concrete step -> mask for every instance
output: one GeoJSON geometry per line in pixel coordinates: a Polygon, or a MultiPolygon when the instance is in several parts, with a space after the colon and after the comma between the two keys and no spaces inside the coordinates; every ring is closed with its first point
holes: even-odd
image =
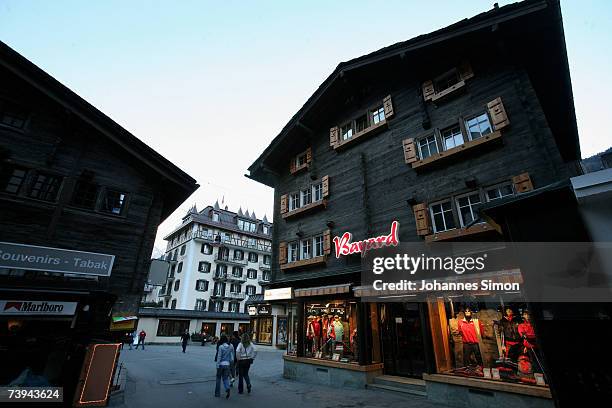
{"type": "Polygon", "coordinates": [[[403,377],[384,375],[382,376],[375,377],[373,381],[375,385],[387,386],[388,387],[399,388],[408,391],[413,391],[419,393],[416,395],[425,394],[426,392],[425,381],[421,379],[403,377]]]}
{"type": "Polygon", "coordinates": [[[369,389],[377,390],[381,390],[395,392],[399,393],[426,397],[427,395],[425,391],[421,391],[419,390],[402,387],[393,386],[378,384],[368,384],[365,386],[369,389]]]}

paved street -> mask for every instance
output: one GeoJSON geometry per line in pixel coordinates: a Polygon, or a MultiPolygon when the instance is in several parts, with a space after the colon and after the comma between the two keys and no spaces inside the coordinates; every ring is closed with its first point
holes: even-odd
{"type": "Polygon", "coordinates": [[[386,391],[338,389],[282,379],[282,351],[260,348],[257,359],[251,370],[253,389],[252,394],[237,394],[237,382],[232,390],[232,394],[229,400],[214,397],[215,375],[215,368],[213,360],[215,347],[210,345],[203,347],[198,344],[188,346],[187,353],[183,354],[179,346],[147,346],[146,350],[130,350],[126,348],[122,352],[121,359],[128,371],[126,388],[123,405],[113,405],[128,408],[181,408],[218,406],[237,407],[282,407],[286,408],[309,407],[341,408],[360,407],[404,407],[427,408],[442,407],[441,405],[433,404],[420,397],[410,397],[386,391]]]}

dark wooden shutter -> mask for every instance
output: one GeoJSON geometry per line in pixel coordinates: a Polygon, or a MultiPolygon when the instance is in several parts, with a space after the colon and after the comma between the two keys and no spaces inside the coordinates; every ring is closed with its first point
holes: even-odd
{"type": "Polygon", "coordinates": [[[322,194],[323,198],[327,198],[329,195],[329,178],[327,175],[322,177],[322,194]]]}
{"type": "Polygon", "coordinates": [[[413,138],[411,138],[403,140],[403,148],[405,160],[406,163],[409,164],[417,161],[418,159],[416,152],[416,147],[413,138]]]}
{"type": "Polygon", "coordinates": [[[390,94],[383,99],[383,105],[385,116],[386,119],[390,118],[394,115],[394,111],[391,96],[390,94]]]}
{"type": "Polygon", "coordinates": [[[417,234],[418,235],[422,236],[430,234],[431,229],[430,220],[428,209],[426,203],[421,203],[413,206],[413,210],[416,222],[416,226],[417,234]]]}
{"type": "Polygon", "coordinates": [[[310,146],[306,151],[306,160],[307,164],[311,164],[312,160],[312,149],[310,146]]]}
{"type": "Polygon", "coordinates": [[[285,214],[287,212],[288,208],[287,203],[288,205],[288,198],[287,194],[285,194],[281,196],[280,203],[280,210],[281,214],[285,214]]]}
{"type": "Polygon", "coordinates": [[[291,174],[295,173],[296,169],[296,158],[294,157],[293,156],[290,162],[290,172],[291,174]]]}
{"type": "Polygon", "coordinates": [[[459,65],[458,70],[462,80],[466,80],[472,78],[474,75],[470,63],[466,60],[465,60],[459,65]]]}
{"type": "Polygon", "coordinates": [[[331,232],[329,229],[324,231],[323,236],[324,245],[323,243],[324,254],[328,256],[331,252],[331,232]]]}
{"type": "Polygon", "coordinates": [[[285,242],[280,242],[279,247],[279,263],[282,264],[286,264],[287,262],[287,243],[285,242]]]}
{"type": "Polygon", "coordinates": [[[430,100],[432,99],[435,94],[435,90],[434,86],[433,81],[429,80],[425,81],[422,85],[423,96],[425,101],[430,100]]]}
{"type": "Polygon", "coordinates": [[[330,128],[330,146],[334,147],[338,144],[339,138],[339,129],[336,125],[335,127],[330,128]]]}
{"type": "Polygon", "coordinates": [[[514,185],[514,188],[517,193],[521,193],[533,190],[534,189],[529,173],[526,172],[512,178],[512,181],[514,185]]]}
{"type": "Polygon", "coordinates": [[[500,96],[492,101],[487,104],[488,111],[491,118],[494,130],[499,130],[509,125],[510,123],[505,109],[500,96]]]}

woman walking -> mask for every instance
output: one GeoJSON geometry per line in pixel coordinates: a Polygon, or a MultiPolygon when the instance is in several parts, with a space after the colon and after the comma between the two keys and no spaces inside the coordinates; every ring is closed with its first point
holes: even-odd
{"type": "Polygon", "coordinates": [[[244,333],[241,338],[241,342],[236,349],[236,357],[238,364],[238,377],[239,375],[238,391],[239,395],[243,393],[243,383],[246,382],[247,388],[247,392],[250,393],[252,388],[249,376],[249,370],[252,363],[256,356],[257,352],[254,345],[252,344],[251,339],[248,333],[244,333]]]}
{"type": "Polygon", "coordinates": [[[216,381],[215,392],[215,397],[220,397],[220,384],[222,379],[226,393],[226,400],[230,395],[230,384],[229,380],[230,372],[230,366],[235,359],[233,346],[228,341],[227,335],[223,334],[220,339],[215,359],[217,363],[216,381]]]}

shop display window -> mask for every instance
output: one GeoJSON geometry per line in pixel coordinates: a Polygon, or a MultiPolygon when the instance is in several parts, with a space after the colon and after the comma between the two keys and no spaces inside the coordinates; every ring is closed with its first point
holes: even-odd
{"type": "Polygon", "coordinates": [[[438,373],[531,385],[546,386],[547,382],[541,354],[538,347],[529,309],[527,303],[481,302],[457,302],[439,299],[429,304],[433,338],[436,355],[449,355],[450,359],[437,359],[438,373]]]}
{"type": "Polygon", "coordinates": [[[257,339],[258,343],[268,344],[272,345],[273,325],[272,317],[265,317],[263,318],[259,318],[259,330],[257,339]]]}
{"type": "Polygon", "coordinates": [[[305,335],[305,357],[333,360],[341,362],[354,362],[358,361],[357,330],[357,308],[355,302],[330,300],[308,303],[306,304],[305,335]]]}

